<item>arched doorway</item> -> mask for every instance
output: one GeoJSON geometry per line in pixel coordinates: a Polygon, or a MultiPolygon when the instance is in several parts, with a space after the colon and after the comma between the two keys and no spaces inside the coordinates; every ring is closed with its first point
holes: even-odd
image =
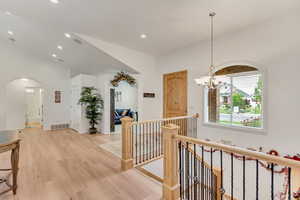
{"type": "Polygon", "coordinates": [[[38,82],[34,80],[25,78],[20,78],[22,79],[17,79],[12,81],[7,84],[5,89],[6,93],[5,102],[5,109],[6,107],[5,114],[6,121],[5,123],[6,129],[11,130],[22,129],[26,127],[42,127],[43,121],[43,90],[42,85],[38,82]]]}

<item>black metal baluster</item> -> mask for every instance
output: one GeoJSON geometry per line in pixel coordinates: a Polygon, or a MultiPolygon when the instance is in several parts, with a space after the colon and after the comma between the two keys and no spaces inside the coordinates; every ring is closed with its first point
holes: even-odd
{"type": "Polygon", "coordinates": [[[189,187],[190,189],[189,182],[190,184],[189,177],[189,153],[188,148],[189,144],[187,141],[185,149],[186,151],[185,150],[186,154],[185,152],[186,160],[186,199],[189,199],[189,194],[190,196],[189,191],[189,187]]]}
{"type": "Polygon", "coordinates": [[[153,122],[153,134],[152,132],[153,136],[153,156],[155,159],[156,155],[156,122],[153,122]]]}
{"type": "Polygon", "coordinates": [[[142,148],[142,139],[141,141],[142,136],[141,132],[142,132],[141,128],[141,124],[139,124],[139,142],[140,140],[139,147],[139,163],[141,163],[141,153],[142,151],[141,152],[142,148]]]}
{"type": "Polygon", "coordinates": [[[206,191],[206,199],[208,200],[209,198],[209,174],[208,169],[209,168],[205,167],[205,171],[206,173],[205,177],[206,181],[205,187],[206,191]]]}
{"type": "Polygon", "coordinates": [[[208,197],[207,193],[208,195],[207,190],[207,169],[204,165],[204,187],[203,185],[204,189],[205,197],[204,199],[208,199],[208,197]]]}
{"type": "Polygon", "coordinates": [[[288,171],[288,200],[291,200],[291,169],[289,166],[288,171]]]}
{"type": "Polygon", "coordinates": [[[198,195],[197,196],[199,200],[201,198],[200,193],[201,188],[201,184],[200,175],[201,177],[200,172],[200,167],[201,163],[200,160],[197,160],[198,172],[198,180],[197,178],[198,182],[198,195]]]}
{"type": "Polygon", "coordinates": [[[155,125],[154,127],[155,123],[153,121],[152,123],[152,134],[151,132],[152,136],[152,157],[155,158],[155,125]]]}
{"type": "Polygon", "coordinates": [[[223,152],[224,151],[220,150],[220,160],[221,174],[221,188],[219,188],[219,189],[221,193],[221,200],[223,200],[224,191],[223,190],[223,152]]]}
{"type": "Polygon", "coordinates": [[[146,153],[147,157],[146,158],[148,162],[149,159],[149,149],[150,151],[149,146],[149,123],[146,123],[146,140],[147,144],[146,149],[146,153]]]}
{"type": "Polygon", "coordinates": [[[151,158],[151,122],[149,122],[148,125],[148,160],[152,159],[151,158]]]}
{"type": "Polygon", "coordinates": [[[160,130],[160,125],[161,121],[158,121],[157,123],[157,127],[158,141],[157,139],[158,147],[158,156],[162,155],[161,154],[160,140],[161,134],[160,136],[160,132],[159,128],[160,130]]]}
{"type": "Polygon", "coordinates": [[[182,199],[182,161],[181,146],[181,140],[178,144],[179,152],[179,173],[180,187],[180,199],[182,199]]]}
{"type": "Polygon", "coordinates": [[[234,182],[233,178],[234,174],[233,173],[234,169],[233,168],[233,153],[231,153],[231,200],[233,200],[233,185],[234,187],[233,180],[234,182]]]}
{"type": "Polygon", "coordinates": [[[193,188],[192,190],[193,186],[193,155],[191,151],[189,149],[190,159],[190,187],[191,185],[190,190],[190,194],[191,200],[193,199],[193,188]]]}
{"type": "Polygon", "coordinates": [[[245,156],[243,156],[243,200],[245,200],[245,156]]]}
{"type": "Polygon", "coordinates": [[[159,156],[158,155],[157,149],[158,151],[157,144],[157,134],[158,136],[157,129],[157,121],[155,121],[154,125],[155,123],[155,129],[154,127],[155,131],[155,157],[159,156]]]}
{"type": "Polygon", "coordinates": [[[151,159],[154,158],[153,152],[154,154],[153,148],[154,150],[153,141],[154,141],[153,138],[154,134],[153,133],[153,122],[150,122],[150,148],[151,150],[150,151],[151,159]]]}
{"type": "Polygon", "coordinates": [[[260,199],[259,198],[259,162],[260,161],[256,160],[256,200],[260,199]]]}
{"type": "Polygon", "coordinates": [[[137,124],[135,124],[135,145],[136,143],[135,148],[135,160],[137,165],[138,161],[138,159],[137,161],[138,157],[138,138],[137,134],[138,134],[137,124]]]}
{"type": "Polygon", "coordinates": [[[160,129],[161,139],[160,143],[161,147],[161,155],[162,155],[164,151],[163,140],[163,135],[161,126],[160,124],[160,129]]]}
{"type": "Polygon", "coordinates": [[[184,153],[186,152],[183,150],[184,149],[184,145],[182,142],[181,146],[182,145],[182,158],[183,156],[182,165],[183,166],[182,173],[183,173],[182,180],[183,194],[183,200],[185,196],[184,196],[186,191],[185,188],[186,185],[184,184],[186,183],[185,180],[186,180],[184,174],[185,176],[185,171],[186,167],[185,164],[185,160],[186,158],[184,153]]]}
{"type": "Polygon", "coordinates": [[[151,157],[151,122],[149,122],[148,129],[148,148],[149,148],[148,152],[149,156],[148,158],[150,161],[151,157]]]}
{"type": "Polygon", "coordinates": [[[210,152],[210,158],[211,164],[210,162],[211,166],[210,171],[211,172],[210,177],[210,178],[211,186],[210,184],[211,190],[211,199],[213,200],[214,193],[213,180],[213,150],[211,147],[210,152]]]}
{"type": "Polygon", "coordinates": [[[142,124],[143,136],[143,163],[145,160],[145,124],[142,124]]]}
{"type": "Polygon", "coordinates": [[[194,178],[193,176],[194,184],[194,200],[198,199],[197,198],[197,173],[196,158],[197,155],[196,150],[196,144],[194,144],[194,178]]]}
{"type": "Polygon", "coordinates": [[[203,146],[201,147],[202,151],[201,154],[202,152],[201,165],[201,199],[204,200],[204,148],[203,146]]]}
{"type": "Polygon", "coordinates": [[[274,165],[272,162],[271,167],[271,200],[274,200],[274,165]]]}

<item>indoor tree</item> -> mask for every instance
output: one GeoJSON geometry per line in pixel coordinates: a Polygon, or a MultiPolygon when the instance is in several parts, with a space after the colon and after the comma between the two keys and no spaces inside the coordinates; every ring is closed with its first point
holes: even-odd
{"type": "Polygon", "coordinates": [[[95,127],[102,118],[103,110],[103,100],[101,96],[98,92],[98,90],[94,87],[83,87],[82,90],[81,94],[81,98],[79,100],[79,104],[83,106],[85,106],[85,113],[86,117],[89,121],[90,127],[89,131],[91,134],[96,133],[97,133],[97,128],[95,127]]]}

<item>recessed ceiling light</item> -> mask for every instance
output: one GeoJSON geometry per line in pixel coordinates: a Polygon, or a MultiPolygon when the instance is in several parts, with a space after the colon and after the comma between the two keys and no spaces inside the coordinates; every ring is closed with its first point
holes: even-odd
{"type": "Polygon", "coordinates": [[[139,36],[143,39],[147,38],[147,35],[146,34],[142,34],[139,36]]]}
{"type": "Polygon", "coordinates": [[[52,57],[56,58],[58,56],[56,54],[52,54],[52,57]]]}
{"type": "Polygon", "coordinates": [[[6,11],[5,14],[8,15],[12,15],[12,13],[8,11],[6,11]]]}
{"type": "Polygon", "coordinates": [[[9,30],[8,31],[9,36],[10,35],[14,35],[13,31],[9,30]]]}
{"type": "Polygon", "coordinates": [[[59,45],[56,47],[60,50],[63,50],[63,47],[60,45],[59,45]]]}
{"type": "Polygon", "coordinates": [[[71,35],[68,33],[63,34],[66,36],[64,37],[71,38],[71,35]]]}
{"type": "Polygon", "coordinates": [[[26,78],[21,78],[22,81],[28,81],[28,79],[26,78]]]}
{"type": "Polygon", "coordinates": [[[59,2],[59,0],[50,0],[50,2],[54,4],[58,4],[59,2]]]}

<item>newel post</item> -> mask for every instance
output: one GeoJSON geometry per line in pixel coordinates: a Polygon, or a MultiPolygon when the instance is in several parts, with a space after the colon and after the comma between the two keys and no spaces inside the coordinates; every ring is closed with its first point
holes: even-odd
{"type": "Polygon", "coordinates": [[[133,119],[129,117],[125,117],[121,119],[122,125],[122,131],[121,135],[122,139],[122,154],[121,167],[123,171],[133,168],[133,157],[132,146],[133,148],[132,140],[132,136],[131,125],[133,121],[133,119]]]}
{"type": "Polygon", "coordinates": [[[177,144],[175,136],[179,134],[178,133],[179,127],[173,124],[169,124],[163,127],[162,128],[163,132],[164,150],[164,169],[163,190],[163,199],[166,200],[175,200],[179,198],[179,191],[180,185],[179,187],[178,164],[178,151],[177,144]]]}

